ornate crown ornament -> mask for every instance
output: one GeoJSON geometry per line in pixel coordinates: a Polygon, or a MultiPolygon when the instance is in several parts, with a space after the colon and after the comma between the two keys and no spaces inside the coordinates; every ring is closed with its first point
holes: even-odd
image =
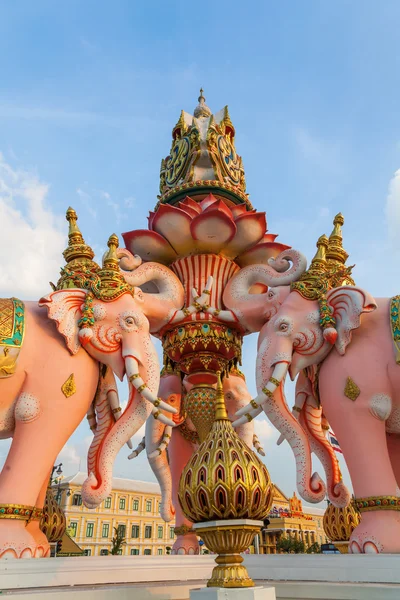
{"type": "Polygon", "coordinates": [[[98,272],[100,268],[98,264],[92,260],[94,257],[94,253],[91,247],[86,244],[77,223],[78,218],[77,214],[73,208],[69,207],[66,213],[66,219],[69,224],[68,245],[63,254],[67,264],[61,269],[61,275],[56,286],[52,285],[53,289],[59,290],[71,288],[85,288],[88,281],[98,272]]]}
{"type": "Polygon", "coordinates": [[[348,506],[343,508],[336,508],[333,504],[329,504],[324,514],[323,521],[323,528],[327,536],[335,545],[341,553],[348,553],[348,544],[351,534],[360,522],[360,513],[356,510],[353,499],[348,506]]]}
{"type": "Polygon", "coordinates": [[[179,486],[179,500],[186,517],[195,523],[217,519],[256,519],[263,520],[269,512],[272,500],[272,486],[269,474],[265,466],[248,446],[238,437],[227,415],[220,375],[218,373],[218,380],[215,403],[215,419],[209,433],[183,471],[179,486]]]}
{"type": "Polygon", "coordinates": [[[327,292],[333,288],[345,285],[356,285],[351,276],[353,266],[346,267],[345,263],[349,255],[343,248],[341,227],[344,223],[344,216],[340,213],[335,216],[333,223],[334,227],[329,239],[323,234],[317,241],[317,251],[307,271],[303,273],[299,280],[291,284],[291,291],[296,291],[305,299],[318,301],[320,312],[320,325],[324,332],[324,337],[333,343],[336,338],[336,323],[326,299],[327,292]]]}
{"type": "Polygon", "coordinates": [[[172,131],[172,145],[169,155],[161,161],[160,178],[160,202],[174,205],[185,198],[188,192],[198,201],[205,197],[210,191],[230,200],[234,205],[245,202],[248,210],[253,210],[246,191],[245,176],[241,157],[237,155],[234,142],[235,130],[231,120],[227,106],[214,115],[206,104],[201,88],[198,103],[192,115],[182,110],[179,119],[172,131]]]}

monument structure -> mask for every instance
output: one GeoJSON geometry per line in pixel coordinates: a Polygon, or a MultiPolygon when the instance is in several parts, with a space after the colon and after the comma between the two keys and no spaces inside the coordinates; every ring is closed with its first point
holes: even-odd
{"type": "Polygon", "coordinates": [[[82,500],[88,508],[98,506],[111,492],[113,462],[119,451],[146,422],[145,442],[130,454],[133,459],[144,446],[162,493],[160,513],[167,522],[175,519],[178,536],[172,551],[177,554],[197,554],[199,534],[219,557],[209,587],[249,587],[253,584],[241,562],[240,553],[251,543],[271,505],[271,484],[267,469],[251,448],[263,453],[251,423],[263,410],[294,450],[298,492],[308,502],[319,502],[327,496],[333,506],[345,511],[351,496],[343,483],[337,459],[326,436],[328,421],[334,428],[350,470],[361,520],[351,531],[349,553],[400,552],[397,445],[400,429],[398,345],[400,337],[398,320],[399,298],[376,300],[355,285],[342,243],[343,215],[337,214],[331,236],[318,239],[318,250],[308,269],[305,257],[267,232],[266,215],[253,209],[246,190],[243,164],[235,149],[235,131],[227,107],[213,115],[201,93],[193,115],[183,112],[173,130],[171,151],[161,164],[160,195],[147,229],[123,233],[126,248],[120,248],[117,235],[111,234],[101,267],[93,261],[93,252],[81,236],[75,211],[68,208],[69,237],[60,278],[37,303],[12,298],[1,300],[1,381],[0,436],[14,438],[0,481],[0,557],[47,557],[48,541],[35,522],[43,506],[48,478],[55,457],[86,414],[94,436],[88,455],[88,477],[82,487],[82,500]],[[260,331],[256,372],[258,397],[251,400],[240,366],[243,336],[260,331]],[[297,378],[296,404],[290,413],[283,393],[286,374],[297,378]],[[121,412],[114,376],[129,380],[129,401],[121,412]],[[328,485],[312,470],[311,451],[321,458],[328,485]],[[151,335],[163,340],[164,362],[161,373],[151,335]]]}

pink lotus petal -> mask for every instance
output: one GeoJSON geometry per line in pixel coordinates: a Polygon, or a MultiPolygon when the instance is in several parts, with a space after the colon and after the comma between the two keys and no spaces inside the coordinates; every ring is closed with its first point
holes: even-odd
{"type": "Polygon", "coordinates": [[[235,219],[239,216],[247,212],[246,204],[244,203],[237,205],[231,207],[231,211],[233,215],[234,219],[235,219]]]}
{"type": "Polygon", "coordinates": [[[193,245],[193,242],[190,227],[193,218],[186,212],[178,207],[165,204],[161,204],[156,213],[153,220],[153,230],[157,232],[167,240],[178,255],[187,253],[193,245]]]}
{"type": "Polygon", "coordinates": [[[225,202],[219,199],[218,199],[203,210],[203,214],[210,213],[208,212],[214,211],[218,211],[224,213],[229,219],[234,220],[233,217],[232,212],[225,202]]]}
{"type": "Polygon", "coordinates": [[[262,241],[252,248],[243,253],[243,254],[235,260],[240,267],[244,267],[253,264],[268,264],[268,258],[274,258],[281,252],[291,247],[277,242],[266,242],[262,241]]]}
{"type": "Polygon", "coordinates": [[[148,222],[148,226],[149,230],[152,230],[152,225],[155,214],[155,212],[153,211],[149,211],[148,222]]]}
{"type": "Polygon", "coordinates": [[[265,242],[274,242],[275,240],[278,236],[277,234],[266,233],[263,238],[262,241],[265,242]]]}
{"type": "Polygon", "coordinates": [[[200,202],[201,210],[204,211],[211,205],[216,202],[217,202],[217,198],[211,193],[207,196],[200,202]]]}
{"type": "Polygon", "coordinates": [[[263,239],[266,229],[266,218],[264,212],[255,213],[246,212],[238,217],[235,221],[237,232],[233,240],[221,251],[227,258],[235,258],[254,246],[263,239]]]}
{"type": "Polygon", "coordinates": [[[199,203],[193,200],[190,196],[186,196],[185,199],[179,204],[184,204],[184,205],[189,207],[196,211],[198,214],[201,212],[201,208],[199,203]]]}
{"type": "Polygon", "coordinates": [[[168,265],[177,259],[177,254],[167,241],[159,234],[153,231],[145,230],[134,230],[136,231],[127,232],[122,234],[126,248],[133,254],[137,254],[141,257],[143,261],[153,261],[168,265]]]}
{"type": "Polygon", "coordinates": [[[232,218],[222,211],[223,210],[212,210],[197,216],[192,222],[190,227],[193,238],[195,240],[198,251],[208,253],[219,253],[224,246],[236,235],[236,226],[232,218]]]}
{"type": "Polygon", "coordinates": [[[183,203],[185,202],[179,202],[179,208],[185,212],[190,216],[193,218],[195,218],[199,213],[199,211],[194,210],[192,207],[186,204],[183,203]]]}

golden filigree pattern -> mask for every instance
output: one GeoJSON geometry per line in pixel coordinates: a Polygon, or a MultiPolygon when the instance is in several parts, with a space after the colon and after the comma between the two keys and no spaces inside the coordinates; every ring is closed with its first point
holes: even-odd
{"type": "Polygon", "coordinates": [[[67,399],[77,392],[75,380],[73,372],[64,383],[61,387],[61,391],[67,399]]]}
{"type": "Polygon", "coordinates": [[[347,378],[344,390],[344,395],[348,398],[353,401],[357,400],[361,392],[359,387],[358,386],[351,377],[347,377],[347,378]]]}

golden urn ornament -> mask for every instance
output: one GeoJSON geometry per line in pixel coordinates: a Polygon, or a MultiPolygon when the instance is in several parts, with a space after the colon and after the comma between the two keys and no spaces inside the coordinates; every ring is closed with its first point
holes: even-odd
{"type": "Polygon", "coordinates": [[[323,528],[327,536],[342,554],[348,554],[348,545],[350,537],[353,531],[360,522],[360,516],[354,505],[352,500],[347,507],[339,508],[330,503],[324,514],[323,523],[323,528]]]}
{"type": "Polygon", "coordinates": [[[255,586],[242,563],[244,559],[239,555],[251,545],[270,509],[272,501],[272,486],[269,474],[265,466],[238,436],[233,428],[226,411],[220,374],[218,373],[215,407],[215,419],[209,433],[186,466],[181,476],[179,488],[179,500],[186,517],[195,523],[193,528],[202,538],[209,549],[219,555],[216,559],[217,564],[207,587],[250,587],[255,586]]]}

